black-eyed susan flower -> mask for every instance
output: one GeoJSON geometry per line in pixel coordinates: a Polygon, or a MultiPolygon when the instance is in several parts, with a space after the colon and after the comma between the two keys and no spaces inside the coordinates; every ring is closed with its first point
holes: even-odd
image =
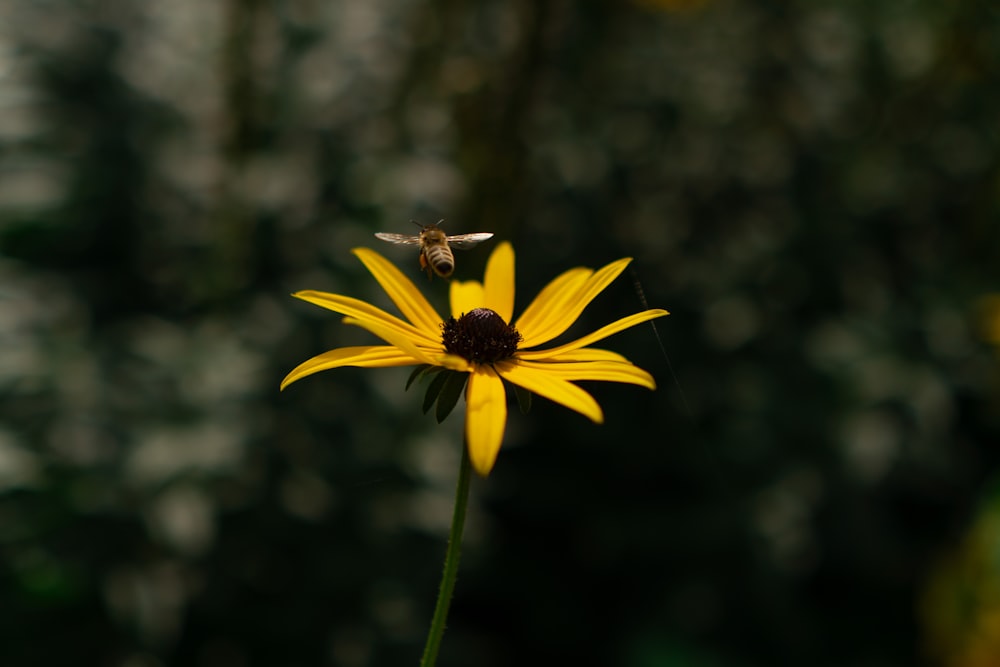
{"type": "Polygon", "coordinates": [[[493,466],[502,443],[507,417],[507,402],[504,381],[576,411],[600,424],[604,415],[596,399],[574,382],[590,380],[623,382],[655,389],[653,377],[618,353],[588,346],[623,330],[669,313],[663,309],[651,309],[627,316],[576,340],[546,349],[537,349],[564,333],[575,322],[587,305],[625,269],[631,258],[617,260],[600,269],[572,268],[548,283],[518,318],[513,321],[515,286],[514,250],[509,243],[500,243],[489,258],[483,281],[452,281],[450,288],[450,318],[444,321],[412,283],[393,264],[371,249],[359,248],[353,250],[402,313],[404,320],[364,301],[342,295],[306,290],[292,295],[346,316],[344,322],[364,327],[389,344],[385,345],[346,347],[325,352],[299,365],[282,381],[281,389],[308,375],[342,366],[383,367],[426,365],[467,374],[465,435],[472,468],[485,477],[493,466]]]}

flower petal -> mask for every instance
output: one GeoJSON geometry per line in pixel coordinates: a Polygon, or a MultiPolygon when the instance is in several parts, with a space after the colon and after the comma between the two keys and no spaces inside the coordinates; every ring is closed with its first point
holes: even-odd
{"type": "Polygon", "coordinates": [[[443,348],[439,349],[429,349],[419,347],[413,339],[395,329],[376,320],[345,317],[343,321],[347,324],[356,325],[366,329],[415,359],[415,363],[424,363],[434,365],[443,365],[440,358],[445,356],[443,348]]]}
{"type": "Polygon", "coordinates": [[[565,332],[577,319],[589,303],[615,279],[620,275],[627,265],[631,262],[631,258],[624,258],[609,264],[593,273],[566,304],[566,308],[554,309],[550,311],[554,317],[547,319],[544,326],[534,331],[530,339],[526,338],[522,344],[525,349],[547,342],[565,332]]]}
{"type": "Polygon", "coordinates": [[[483,285],[477,281],[457,281],[453,280],[450,285],[450,300],[452,317],[456,318],[477,308],[485,307],[484,292],[483,285]]]}
{"type": "Polygon", "coordinates": [[[491,254],[486,266],[484,278],[484,306],[493,310],[507,323],[511,322],[513,316],[515,289],[515,258],[513,248],[509,242],[504,242],[497,245],[491,254]]]}
{"type": "Polygon", "coordinates": [[[409,279],[397,267],[373,250],[361,247],[351,250],[372,274],[401,312],[412,324],[433,338],[439,336],[441,317],[409,279]]]}
{"type": "Polygon", "coordinates": [[[661,309],[650,309],[618,320],[586,336],[554,348],[543,350],[523,350],[517,352],[517,359],[537,361],[550,359],[557,362],[565,353],[577,350],[626,329],[646,321],[667,315],[668,311],[661,309]]]}
{"type": "Polygon", "coordinates": [[[379,308],[361,300],[337,294],[309,290],[296,292],[292,296],[344,315],[351,317],[378,322],[392,329],[409,338],[418,340],[425,344],[432,345],[440,345],[440,329],[434,336],[430,336],[424,331],[379,308]]]}
{"type": "Polygon", "coordinates": [[[486,365],[479,365],[470,374],[466,392],[467,411],[466,416],[466,438],[471,464],[478,474],[485,477],[491,471],[502,443],[507,416],[506,395],[503,383],[492,368],[486,365]]]}
{"type": "Polygon", "coordinates": [[[445,353],[438,360],[438,365],[442,366],[448,369],[463,372],[469,372],[474,366],[466,359],[457,355],[445,353]]]}
{"type": "Polygon", "coordinates": [[[572,362],[584,362],[601,361],[625,363],[631,363],[626,357],[616,352],[609,350],[594,348],[582,348],[584,349],[572,350],[550,357],[546,357],[544,361],[553,363],[572,362]]]}
{"type": "Polygon", "coordinates": [[[420,363],[417,359],[392,346],[357,346],[334,349],[316,356],[302,363],[290,372],[282,381],[280,386],[281,390],[297,380],[321,371],[347,366],[375,368],[414,365],[420,363]]]}
{"type": "Polygon", "coordinates": [[[515,326],[523,337],[522,347],[530,347],[552,339],[543,337],[549,327],[549,323],[560,318],[560,312],[564,311],[586,281],[593,273],[592,269],[574,268],[563,273],[544,287],[516,321],[515,326]]]}
{"type": "Polygon", "coordinates": [[[596,381],[607,381],[640,385],[650,389],[656,389],[655,380],[648,372],[630,363],[599,361],[555,363],[547,362],[528,361],[520,360],[517,365],[543,372],[558,378],[569,381],[591,380],[596,381]]]}
{"type": "Polygon", "coordinates": [[[495,368],[501,378],[582,414],[597,423],[603,423],[603,413],[599,405],[591,395],[581,388],[549,371],[527,366],[515,360],[495,363],[495,368]]]}

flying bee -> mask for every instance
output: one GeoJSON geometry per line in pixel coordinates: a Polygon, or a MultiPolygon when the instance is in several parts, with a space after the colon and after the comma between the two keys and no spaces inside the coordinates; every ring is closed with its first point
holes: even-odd
{"type": "Polygon", "coordinates": [[[439,226],[443,219],[437,224],[421,225],[415,221],[410,221],[422,228],[419,235],[409,235],[390,233],[376,233],[375,236],[381,240],[396,244],[420,246],[420,261],[421,269],[426,270],[429,278],[434,273],[443,278],[448,278],[454,273],[455,263],[452,249],[467,249],[494,236],[494,233],[473,233],[448,236],[439,226]]]}

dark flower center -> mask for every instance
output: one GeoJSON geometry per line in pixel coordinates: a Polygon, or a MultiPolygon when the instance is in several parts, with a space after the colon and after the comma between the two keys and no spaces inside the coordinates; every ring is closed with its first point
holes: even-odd
{"type": "Polygon", "coordinates": [[[445,349],[449,352],[476,363],[493,363],[513,356],[522,337],[515,327],[507,323],[494,311],[484,308],[478,308],[461,315],[458,319],[450,318],[442,324],[442,338],[445,349]]]}

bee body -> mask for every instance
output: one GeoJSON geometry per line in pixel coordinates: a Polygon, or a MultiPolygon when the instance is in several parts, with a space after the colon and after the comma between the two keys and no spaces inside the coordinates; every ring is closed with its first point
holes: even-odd
{"type": "Polygon", "coordinates": [[[434,273],[443,278],[449,278],[454,272],[455,264],[453,248],[466,249],[493,237],[493,233],[475,233],[449,236],[440,228],[439,224],[422,225],[419,235],[407,235],[388,233],[376,233],[375,236],[381,240],[401,245],[419,245],[420,251],[419,258],[421,268],[427,271],[429,277],[434,273]]]}
{"type": "Polygon", "coordinates": [[[443,231],[436,227],[432,229],[424,229],[421,233],[421,251],[420,258],[421,268],[426,270],[429,268],[440,277],[447,278],[451,276],[454,271],[455,263],[454,256],[446,236],[443,231]]]}

